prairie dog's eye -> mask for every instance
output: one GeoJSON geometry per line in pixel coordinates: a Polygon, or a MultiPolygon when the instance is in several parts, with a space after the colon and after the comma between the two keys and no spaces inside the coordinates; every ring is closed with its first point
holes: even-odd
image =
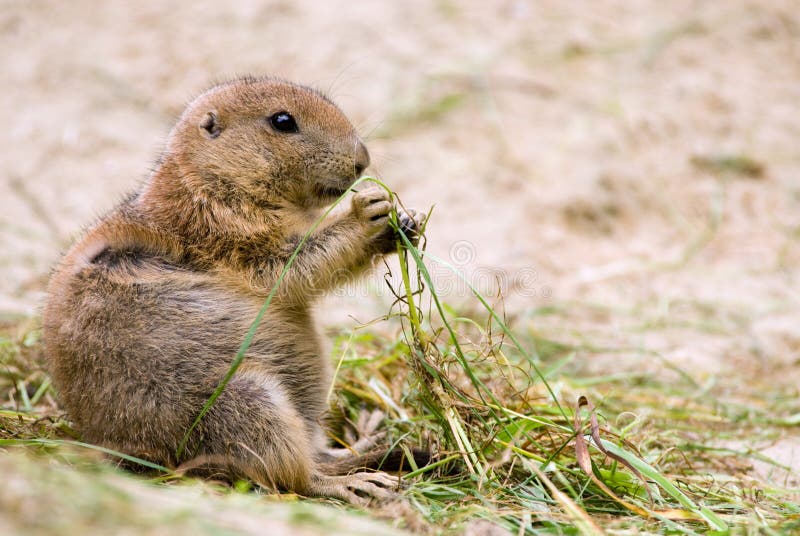
{"type": "Polygon", "coordinates": [[[276,113],[269,117],[269,122],[273,129],[282,133],[295,133],[299,132],[298,126],[292,115],[284,111],[276,113]]]}

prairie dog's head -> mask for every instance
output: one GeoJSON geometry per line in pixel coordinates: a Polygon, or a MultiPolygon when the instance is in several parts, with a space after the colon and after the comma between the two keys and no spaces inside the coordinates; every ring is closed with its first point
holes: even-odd
{"type": "Polygon", "coordinates": [[[190,103],[169,138],[167,152],[175,156],[182,173],[193,188],[201,188],[220,199],[273,203],[287,202],[307,208],[316,208],[330,203],[347,190],[369,164],[369,153],[349,121],[336,105],[314,90],[277,79],[242,79],[214,87],[190,103]]]}

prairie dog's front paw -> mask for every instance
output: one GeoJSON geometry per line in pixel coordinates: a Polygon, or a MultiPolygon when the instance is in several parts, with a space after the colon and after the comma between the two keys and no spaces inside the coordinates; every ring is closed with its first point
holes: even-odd
{"type": "MultiPolygon", "coordinates": [[[[424,214],[414,210],[404,210],[398,208],[398,226],[415,247],[418,243],[420,234],[425,218],[424,214]]],[[[397,230],[392,226],[387,223],[386,228],[372,239],[372,243],[376,251],[381,254],[387,254],[396,251],[398,240],[400,240],[400,236],[397,230]]]]}
{"type": "Polygon", "coordinates": [[[415,246],[418,244],[421,231],[425,222],[426,214],[413,209],[408,209],[404,211],[398,210],[398,219],[399,227],[403,232],[415,246]]]}
{"type": "Polygon", "coordinates": [[[390,194],[385,190],[381,188],[369,188],[364,190],[357,192],[352,199],[352,212],[357,221],[363,225],[367,231],[367,236],[371,237],[379,233],[387,228],[389,223],[389,215],[392,209],[392,204],[390,200],[390,194]]]}

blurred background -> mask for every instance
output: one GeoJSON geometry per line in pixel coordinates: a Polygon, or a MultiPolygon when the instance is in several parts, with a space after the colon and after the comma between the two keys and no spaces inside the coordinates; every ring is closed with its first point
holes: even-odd
{"type": "MultiPolygon", "coordinates": [[[[138,2],[73,0],[0,2],[2,144],[0,148],[0,313],[5,316],[34,314],[40,309],[49,268],[82,228],[142,181],[158,154],[169,129],[187,101],[214,82],[241,74],[276,75],[319,88],[337,102],[365,137],[374,162],[370,171],[390,184],[407,206],[434,210],[428,228],[428,250],[462,268],[489,295],[502,291],[506,313],[518,328],[566,341],[590,340],[597,346],[646,349],[648,353],[596,353],[583,366],[600,371],[634,369],[669,375],[676,366],[728,387],[732,396],[749,397],[757,389],[795,389],[800,382],[800,179],[800,10],[796,1],[438,1],[377,2],[243,1],[138,2]]],[[[331,299],[323,309],[326,325],[353,325],[387,312],[380,267],[366,299],[350,295],[331,299]]],[[[769,455],[800,468],[796,431],[769,447],[769,455]]],[[[475,305],[464,289],[442,275],[444,300],[467,308],[475,305]]]]}

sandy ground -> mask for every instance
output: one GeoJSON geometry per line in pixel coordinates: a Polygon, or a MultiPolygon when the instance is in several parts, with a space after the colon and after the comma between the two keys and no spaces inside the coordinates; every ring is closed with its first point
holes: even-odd
{"type": "MultiPolygon", "coordinates": [[[[283,1],[99,2],[1,2],[0,25],[3,142],[0,146],[0,312],[34,312],[39,307],[48,269],[80,228],[144,178],[182,104],[214,81],[244,73],[277,75],[318,87],[338,102],[368,140],[376,174],[390,183],[409,207],[435,207],[428,234],[430,251],[457,264],[487,292],[500,280],[509,313],[524,320],[538,307],[557,306],[563,314],[532,320],[535,328],[561,339],[589,338],[608,345],[650,349],[704,381],[712,376],[733,397],[797,397],[800,380],[800,148],[800,11],[793,1],[654,1],[343,2],[283,1]]],[[[322,310],[329,324],[369,319],[385,310],[386,299],[352,295],[334,299],[322,310]]],[[[596,356],[586,369],[640,368],[664,374],[663,362],[632,353],[629,358],[596,356]]],[[[769,453],[800,469],[796,426],[776,439],[769,453]]],[[[468,294],[441,270],[441,291],[454,303],[466,302],[468,294]]],[[[366,288],[376,295],[383,284],[378,276],[366,288]]]]}

